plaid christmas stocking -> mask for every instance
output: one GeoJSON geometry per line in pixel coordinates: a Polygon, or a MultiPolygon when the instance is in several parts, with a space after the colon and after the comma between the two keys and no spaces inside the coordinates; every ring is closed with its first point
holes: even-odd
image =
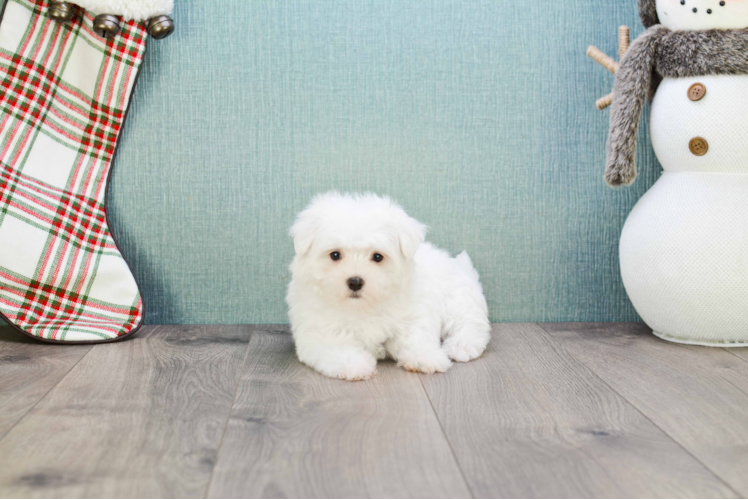
{"type": "Polygon", "coordinates": [[[45,0],[7,0],[0,21],[0,316],[23,333],[42,340],[58,342],[103,342],[124,338],[139,329],[143,318],[143,305],[138,286],[109,229],[106,214],[106,196],[110,167],[143,56],[149,27],[148,17],[170,12],[172,0],[84,0],[75,3],[101,9],[112,7],[113,12],[89,12],[78,6],[45,0]],[[100,14],[108,14],[109,31],[102,29],[100,14]],[[118,3],[132,12],[116,12],[118,3]]]}

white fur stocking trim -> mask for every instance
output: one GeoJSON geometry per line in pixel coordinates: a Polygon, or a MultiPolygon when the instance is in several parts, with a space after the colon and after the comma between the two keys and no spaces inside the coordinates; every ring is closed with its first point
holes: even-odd
{"type": "Polygon", "coordinates": [[[109,14],[119,16],[126,20],[146,20],[155,16],[172,14],[174,0],[71,0],[72,3],[96,15],[103,14],[109,14]]]}

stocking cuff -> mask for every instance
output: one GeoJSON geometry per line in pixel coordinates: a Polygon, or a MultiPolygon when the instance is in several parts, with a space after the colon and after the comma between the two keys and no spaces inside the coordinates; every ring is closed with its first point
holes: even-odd
{"type": "Polygon", "coordinates": [[[174,0],[72,0],[71,2],[96,15],[101,14],[109,14],[119,16],[126,20],[133,20],[140,21],[161,15],[168,15],[172,12],[174,0]]]}

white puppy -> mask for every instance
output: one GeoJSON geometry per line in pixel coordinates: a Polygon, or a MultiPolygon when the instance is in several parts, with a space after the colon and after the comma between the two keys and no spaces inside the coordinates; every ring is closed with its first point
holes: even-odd
{"type": "Polygon", "coordinates": [[[369,379],[375,374],[377,361],[389,355],[407,370],[429,373],[446,371],[454,361],[466,362],[481,356],[489,342],[490,330],[486,304],[477,272],[465,251],[455,258],[424,241],[426,227],[409,216],[392,200],[371,194],[345,195],[332,192],[317,197],[299,215],[291,230],[296,255],[291,265],[292,278],[287,295],[291,327],[299,360],[327,376],[351,380],[369,379]]]}

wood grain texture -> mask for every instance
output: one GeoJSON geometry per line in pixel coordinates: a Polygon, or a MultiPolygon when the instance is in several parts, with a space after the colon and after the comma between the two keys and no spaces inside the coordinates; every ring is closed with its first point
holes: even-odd
{"type": "Polygon", "coordinates": [[[655,338],[648,327],[640,323],[622,324],[558,324],[541,326],[577,359],[582,362],[736,491],[741,496],[748,496],[748,363],[722,349],[674,344],[655,338]]]}
{"type": "Polygon", "coordinates": [[[744,348],[725,349],[725,350],[746,361],[748,362],[748,347],[744,348]]]}
{"type": "Polygon", "coordinates": [[[422,380],[472,491],[479,497],[720,497],[734,495],[730,489],[586,368],[570,356],[538,326],[529,324],[494,325],[492,342],[485,356],[471,363],[458,365],[442,376],[422,376],[422,380]]]}
{"type": "Polygon", "coordinates": [[[135,338],[126,342],[97,346],[17,425],[0,442],[0,490],[5,497],[204,497],[233,399],[251,333],[251,327],[147,327],[135,338]]]}
{"type": "Polygon", "coordinates": [[[90,350],[91,346],[77,345],[64,348],[35,341],[3,325],[0,329],[0,439],[50,391],[90,350]]]}
{"type": "Polygon", "coordinates": [[[469,493],[417,375],[405,372],[391,363],[380,363],[376,377],[372,381],[354,383],[326,378],[298,362],[287,327],[267,328],[253,335],[245,369],[209,491],[210,497],[439,497],[468,497],[469,493]]]}

